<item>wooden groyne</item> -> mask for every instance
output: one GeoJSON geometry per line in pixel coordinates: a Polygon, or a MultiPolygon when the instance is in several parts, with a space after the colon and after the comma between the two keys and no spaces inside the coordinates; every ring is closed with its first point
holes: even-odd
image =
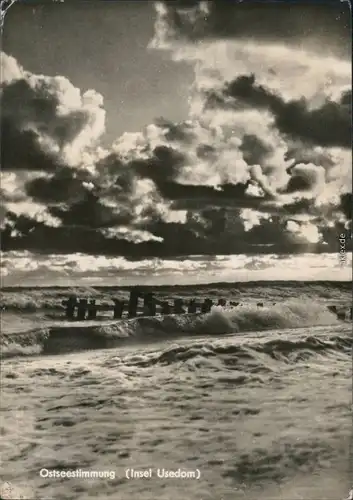
{"type": "MultiPolygon", "coordinates": [[[[98,319],[98,313],[104,311],[111,311],[113,319],[122,319],[123,317],[133,318],[139,315],[146,316],[166,315],[175,314],[194,314],[196,313],[205,314],[210,312],[213,306],[229,307],[234,308],[243,305],[241,302],[228,301],[222,297],[215,302],[207,297],[202,301],[195,298],[188,299],[176,298],[169,300],[164,299],[162,300],[158,299],[150,292],[143,292],[137,289],[131,289],[128,300],[116,299],[112,299],[112,304],[108,305],[101,304],[97,304],[96,299],[89,299],[72,296],[61,302],[65,309],[65,315],[68,320],[84,321],[85,320],[94,320],[98,319]]],[[[349,319],[352,320],[352,307],[347,309],[347,307],[334,305],[328,305],[327,308],[341,320],[349,319]]],[[[259,308],[263,308],[266,304],[258,301],[255,305],[259,308]]],[[[277,304],[273,301],[272,306],[277,304]]]]}
{"type": "Polygon", "coordinates": [[[142,309],[142,316],[150,316],[175,314],[198,313],[207,313],[211,311],[212,306],[217,305],[227,306],[225,299],[220,299],[217,304],[210,299],[204,299],[202,303],[196,299],[192,298],[188,300],[176,298],[171,301],[157,299],[151,292],[143,293],[136,290],[130,290],[129,300],[112,299],[112,305],[97,304],[95,299],[89,300],[75,296],[71,296],[67,299],[62,301],[62,304],[65,308],[65,315],[67,319],[80,321],[87,320],[96,320],[99,312],[106,311],[111,311],[113,319],[120,319],[125,315],[129,318],[133,318],[138,316],[142,309]]]}

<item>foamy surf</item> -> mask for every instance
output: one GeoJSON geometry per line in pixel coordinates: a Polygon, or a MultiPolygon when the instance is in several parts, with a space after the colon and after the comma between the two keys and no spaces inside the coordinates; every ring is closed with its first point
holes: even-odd
{"type": "Polygon", "coordinates": [[[305,304],[294,300],[262,308],[251,306],[229,309],[225,309],[221,307],[213,307],[211,313],[203,315],[192,314],[151,317],[139,317],[132,319],[118,320],[102,322],[65,322],[61,324],[57,322],[47,326],[19,333],[2,335],[2,357],[25,356],[47,354],[59,354],[84,350],[112,348],[131,342],[139,342],[168,339],[180,337],[205,336],[235,334],[245,332],[258,332],[269,330],[309,327],[339,324],[337,317],[323,305],[315,303],[305,304]]]}

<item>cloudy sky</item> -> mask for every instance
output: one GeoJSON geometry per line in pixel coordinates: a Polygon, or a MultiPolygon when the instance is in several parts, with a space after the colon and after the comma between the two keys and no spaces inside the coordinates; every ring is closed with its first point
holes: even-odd
{"type": "Polygon", "coordinates": [[[342,267],[338,258],[340,234],[347,234],[346,250],[351,248],[348,239],[352,204],[350,14],[349,3],[288,2],[257,5],[188,1],[166,2],[81,2],[15,4],[6,15],[1,60],[2,127],[1,132],[1,235],[3,284],[97,282],[177,282],[258,279],[350,279],[351,255],[347,255],[347,265],[342,267]]]}

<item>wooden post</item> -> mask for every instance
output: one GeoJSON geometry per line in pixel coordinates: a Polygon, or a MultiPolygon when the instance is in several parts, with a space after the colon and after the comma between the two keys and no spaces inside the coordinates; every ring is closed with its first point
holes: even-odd
{"type": "Polygon", "coordinates": [[[143,315],[145,316],[149,316],[150,314],[150,305],[152,298],[152,294],[150,293],[144,293],[143,298],[143,315]]]}
{"type": "Polygon", "coordinates": [[[184,314],[185,312],[185,311],[183,307],[183,300],[179,298],[175,299],[174,300],[174,306],[173,310],[174,314],[184,314]]]}
{"type": "Polygon", "coordinates": [[[160,303],[161,307],[161,313],[162,315],[166,315],[171,314],[171,309],[170,305],[168,301],[163,301],[160,303]]]}
{"type": "Polygon", "coordinates": [[[87,319],[92,320],[96,319],[97,315],[97,310],[96,301],[95,299],[91,299],[89,302],[87,307],[88,313],[87,319]]]}
{"type": "Polygon", "coordinates": [[[196,299],[192,299],[189,301],[188,308],[188,313],[195,313],[197,312],[197,308],[196,299]]]}
{"type": "Polygon", "coordinates": [[[210,299],[206,298],[202,304],[201,307],[201,313],[209,313],[211,310],[213,303],[214,302],[210,299]]]}
{"type": "Polygon", "coordinates": [[[156,314],[156,302],[154,298],[152,293],[149,292],[144,294],[144,299],[143,314],[146,316],[155,316],[156,314]]]}
{"type": "Polygon", "coordinates": [[[223,307],[225,307],[227,303],[226,299],[222,298],[221,297],[218,301],[218,304],[216,305],[223,307]]]}
{"type": "Polygon", "coordinates": [[[130,296],[128,306],[128,314],[129,318],[136,317],[137,313],[139,295],[140,295],[138,290],[133,288],[130,292],[130,296]]]}
{"type": "Polygon", "coordinates": [[[75,311],[75,309],[77,305],[77,300],[75,296],[71,296],[67,299],[62,301],[62,303],[65,307],[65,315],[68,320],[70,320],[74,319],[75,311]]]}
{"type": "Polygon", "coordinates": [[[86,315],[88,303],[87,299],[80,299],[78,303],[78,310],[77,319],[78,321],[82,321],[86,319],[86,315]]]}
{"type": "Polygon", "coordinates": [[[346,312],[345,310],[341,311],[343,310],[339,311],[337,311],[337,318],[341,320],[345,320],[346,318],[346,312]]]}
{"type": "Polygon", "coordinates": [[[113,313],[113,319],[121,319],[122,317],[123,312],[125,304],[124,302],[118,299],[113,299],[114,304],[113,313]]]}

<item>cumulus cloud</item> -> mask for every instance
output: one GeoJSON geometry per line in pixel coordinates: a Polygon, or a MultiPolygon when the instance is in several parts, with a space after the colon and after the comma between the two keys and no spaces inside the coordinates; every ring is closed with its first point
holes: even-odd
{"type": "Polygon", "coordinates": [[[322,239],[322,235],[319,232],[318,228],[314,225],[310,223],[306,222],[299,224],[301,223],[289,220],[286,225],[286,229],[300,240],[301,239],[305,241],[312,243],[318,243],[322,239]]]}
{"type": "MultiPolygon", "coordinates": [[[[102,162],[109,163],[109,152],[105,151],[96,143],[104,131],[105,111],[103,107],[103,98],[93,90],[82,92],[71,84],[65,77],[36,75],[24,70],[13,57],[2,53],[2,64],[3,74],[1,91],[2,97],[2,161],[3,169],[1,191],[2,199],[13,204],[6,207],[16,216],[23,212],[19,203],[29,208],[27,214],[51,226],[54,219],[63,225],[104,226],[108,224],[132,223],[139,226],[146,220],[167,214],[167,205],[157,193],[151,181],[129,176],[127,169],[117,169],[111,177],[102,162]],[[41,205],[41,210],[34,213],[33,207],[41,205]]],[[[156,242],[156,238],[151,234],[151,240],[156,242]]]]}
{"type": "Polygon", "coordinates": [[[240,211],[240,216],[243,221],[244,226],[244,230],[247,231],[251,230],[254,226],[258,226],[260,225],[262,220],[265,219],[270,219],[270,215],[265,213],[260,212],[253,210],[248,209],[244,209],[240,211]]]}
{"type": "MultiPolygon", "coordinates": [[[[351,190],[351,65],[339,50],[338,38],[345,37],[348,45],[349,8],[342,15],[332,31],[332,22],[338,11],[308,5],[306,20],[311,24],[313,17],[321,17],[325,27],[317,35],[317,41],[324,38],[329,46],[324,54],[321,44],[308,42],[303,23],[294,22],[302,13],[294,6],[287,12],[275,6],[276,16],[266,4],[261,12],[242,4],[227,5],[215,2],[164,2],[157,5],[156,32],[151,47],[168,50],[176,60],[186,60],[195,64],[195,80],[191,102],[191,117],[200,119],[205,129],[213,129],[234,142],[229,149],[235,151],[233,158],[241,153],[247,173],[251,180],[245,192],[257,198],[255,205],[250,197],[248,207],[267,214],[266,228],[271,214],[281,215],[280,226],[286,232],[288,218],[295,214],[296,220],[317,225],[317,234],[301,225],[301,237],[293,238],[293,231],[289,231],[292,242],[306,239],[308,243],[321,242],[321,229],[326,234],[350,217],[347,201],[351,190]],[[283,17],[284,23],[278,23],[278,16],[283,17]]],[[[213,160],[218,155],[218,148],[213,145],[209,150],[213,160]]]]}
{"type": "MultiPolygon", "coordinates": [[[[206,2],[182,2],[156,3],[155,35],[150,45],[153,50],[166,49],[175,61],[182,60],[193,65],[195,78],[190,94],[189,116],[179,124],[161,117],[140,131],[125,133],[105,149],[98,143],[105,130],[105,114],[102,97],[94,91],[77,89],[63,76],[51,77],[29,73],[11,56],[2,53],[2,151],[3,249],[7,251],[48,251],[63,254],[80,253],[142,257],[200,254],[259,254],[315,252],[337,252],[337,233],[348,230],[351,216],[351,68],[343,53],[339,55],[338,32],[349,38],[343,26],[329,30],[332,11],[323,14],[321,36],[330,36],[331,53],[315,52],[315,40],[307,40],[301,13],[294,6],[280,13],[282,24],[271,13],[271,5],[259,16],[246,6],[206,2]],[[301,46],[297,43],[302,35],[306,40],[301,46]]],[[[305,22],[317,15],[314,7],[309,9],[305,22]]]]}
{"type": "Polygon", "coordinates": [[[2,53],[1,60],[3,75],[1,88],[2,108],[2,157],[3,169],[12,170],[16,169],[54,171],[65,165],[78,165],[82,162],[84,150],[91,146],[101,136],[105,129],[105,111],[103,107],[103,97],[93,90],[89,90],[83,93],[72,85],[64,76],[58,76],[52,77],[34,74],[24,70],[12,56],[2,53]]]}

